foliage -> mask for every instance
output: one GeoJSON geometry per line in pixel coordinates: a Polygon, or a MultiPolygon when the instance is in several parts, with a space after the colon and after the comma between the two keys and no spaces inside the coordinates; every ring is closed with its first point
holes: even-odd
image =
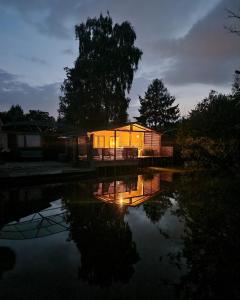
{"type": "Polygon", "coordinates": [[[179,110],[178,105],[173,106],[174,100],[175,102],[175,97],[171,96],[167,89],[164,85],[162,81],[158,79],[154,79],[150,85],[149,85],[144,97],[145,98],[139,97],[140,103],[140,107],[139,111],[141,116],[136,118],[139,122],[152,128],[158,130],[164,130],[168,128],[178,120],[179,116],[179,110]]]}
{"type": "Polygon", "coordinates": [[[20,105],[16,105],[15,107],[13,104],[9,110],[4,112],[0,112],[0,117],[3,123],[14,122],[21,121],[25,120],[25,117],[24,112],[20,105]]]}
{"type": "Polygon", "coordinates": [[[134,44],[136,37],[134,30],[130,23],[124,22],[121,24],[114,24],[109,14],[105,17],[101,15],[97,18],[88,19],[86,23],[82,23],[75,27],[76,37],[79,41],[79,55],[75,62],[74,69],[66,68],[66,78],[62,85],[63,96],[60,97],[60,101],[59,114],[65,121],[77,127],[90,128],[112,122],[121,122],[127,120],[127,110],[130,100],[125,93],[130,91],[134,73],[137,69],[142,53],[134,44]]]}
{"type": "Polygon", "coordinates": [[[240,112],[239,99],[235,98],[234,96],[228,95],[219,94],[214,91],[211,91],[208,97],[199,103],[197,105],[195,109],[191,111],[188,120],[190,127],[191,132],[191,136],[196,137],[209,137],[214,139],[218,138],[223,140],[231,138],[236,138],[240,137],[240,129],[239,125],[240,117],[240,112]]]}
{"type": "Polygon", "coordinates": [[[9,110],[4,112],[0,112],[0,117],[3,123],[3,124],[12,123],[30,122],[35,123],[38,125],[43,125],[46,127],[54,127],[55,125],[55,121],[54,117],[50,116],[48,112],[44,112],[39,110],[31,110],[30,109],[28,113],[25,113],[20,105],[16,105],[15,107],[13,104],[9,110]]]}
{"type": "Polygon", "coordinates": [[[182,157],[185,162],[196,165],[200,167],[207,167],[216,168],[220,167],[225,168],[231,166],[238,165],[239,167],[240,157],[239,153],[240,147],[240,143],[235,140],[228,141],[228,144],[220,140],[215,140],[204,137],[200,138],[190,138],[186,139],[184,145],[182,145],[182,157]]]}
{"type": "Polygon", "coordinates": [[[35,122],[39,122],[45,124],[45,125],[54,126],[55,122],[54,116],[53,118],[51,115],[50,117],[48,112],[44,112],[39,110],[29,110],[29,113],[26,114],[26,119],[29,121],[35,122]]]}
{"type": "Polygon", "coordinates": [[[239,74],[236,72],[233,87],[232,94],[230,95],[219,94],[215,91],[211,91],[208,97],[196,105],[195,109],[192,110],[187,118],[182,119],[178,129],[177,138],[177,143],[181,149],[183,159],[202,166],[215,167],[226,167],[239,166],[240,162],[239,152],[240,146],[239,140],[240,138],[240,105],[239,82],[239,74]]]}
{"type": "Polygon", "coordinates": [[[143,204],[143,208],[147,217],[150,219],[153,224],[155,224],[159,222],[161,218],[166,212],[167,209],[171,207],[171,202],[169,196],[164,193],[158,195],[149,201],[148,201],[143,204]]]}

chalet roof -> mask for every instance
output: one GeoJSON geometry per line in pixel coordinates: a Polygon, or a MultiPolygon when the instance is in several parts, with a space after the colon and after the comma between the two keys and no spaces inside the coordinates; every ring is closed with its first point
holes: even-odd
{"type": "Polygon", "coordinates": [[[152,129],[139,123],[140,122],[128,122],[126,123],[112,124],[106,125],[102,127],[94,128],[90,130],[87,131],[90,132],[106,130],[125,130],[122,128],[127,128],[125,127],[133,125],[139,128],[139,130],[148,131],[156,131],[152,129]]]}
{"type": "MultiPolygon", "coordinates": [[[[110,131],[119,130],[124,131],[124,130],[128,131],[130,130],[125,127],[132,125],[133,125],[139,128],[139,130],[143,131],[156,132],[155,130],[152,129],[148,127],[144,126],[137,122],[128,122],[126,123],[110,124],[95,128],[94,128],[87,130],[82,129],[70,130],[65,130],[65,131],[61,133],[62,137],[67,138],[77,136],[86,135],[89,133],[91,133],[99,131],[110,131]]],[[[157,132],[158,134],[162,134],[158,132],[157,132]]]]}

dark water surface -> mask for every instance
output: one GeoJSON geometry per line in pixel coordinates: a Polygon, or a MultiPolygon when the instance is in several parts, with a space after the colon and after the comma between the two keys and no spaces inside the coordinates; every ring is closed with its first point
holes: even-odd
{"type": "Polygon", "coordinates": [[[78,181],[30,186],[21,186],[1,187],[0,194],[0,299],[170,299],[240,299],[240,180],[236,175],[196,174],[180,174],[174,176],[170,173],[147,173],[137,175],[102,178],[90,181],[78,181]]]}

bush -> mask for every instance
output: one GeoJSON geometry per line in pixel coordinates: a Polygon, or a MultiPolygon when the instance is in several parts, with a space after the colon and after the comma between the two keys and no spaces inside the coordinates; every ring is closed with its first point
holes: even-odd
{"type": "Polygon", "coordinates": [[[232,140],[225,142],[218,140],[219,141],[204,137],[199,138],[187,138],[181,146],[181,155],[183,160],[188,164],[200,167],[204,167],[217,168],[221,167],[228,168],[239,166],[240,159],[239,154],[240,144],[238,140],[232,140]]]}

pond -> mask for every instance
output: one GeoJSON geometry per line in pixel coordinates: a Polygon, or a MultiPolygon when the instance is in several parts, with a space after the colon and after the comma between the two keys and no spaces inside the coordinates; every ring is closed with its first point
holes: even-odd
{"type": "Polygon", "coordinates": [[[240,181],[238,176],[228,174],[221,175],[201,173],[175,174],[164,172],[118,176],[87,181],[74,180],[70,182],[34,185],[1,187],[0,193],[0,299],[222,299],[239,299],[240,295],[239,251],[240,247],[240,206],[239,201],[240,181]]]}

